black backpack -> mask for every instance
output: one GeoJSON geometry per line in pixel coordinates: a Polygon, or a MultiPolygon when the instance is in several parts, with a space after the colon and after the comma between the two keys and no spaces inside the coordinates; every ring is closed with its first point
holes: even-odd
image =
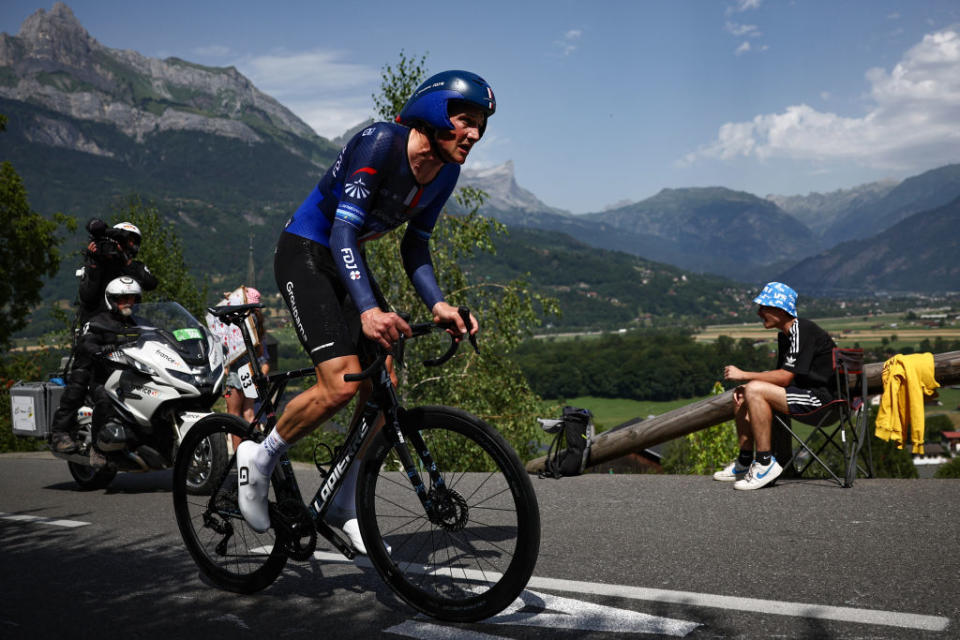
{"type": "Polygon", "coordinates": [[[567,406],[563,410],[563,419],[537,419],[546,432],[556,434],[548,450],[543,470],[538,476],[558,478],[565,476],[575,476],[582,473],[588,460],[590,448],[594,434],[594,426],[592,422],[592,414],[589,410],[567,406]]]}

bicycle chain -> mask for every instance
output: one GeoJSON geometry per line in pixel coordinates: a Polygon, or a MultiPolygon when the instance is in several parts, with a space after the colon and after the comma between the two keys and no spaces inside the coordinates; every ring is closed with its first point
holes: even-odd
{"type": "Polygon", "coordinates": [[[299,561],[305,561],[311,558],[316,547],[317,539],[317,532],[309,512],[303,503],[296,499],[288,498],[277,504],[276,509],[279,517],[274,523],[275,527],[283,531],[284,552],[292,559],[299,561]]]}

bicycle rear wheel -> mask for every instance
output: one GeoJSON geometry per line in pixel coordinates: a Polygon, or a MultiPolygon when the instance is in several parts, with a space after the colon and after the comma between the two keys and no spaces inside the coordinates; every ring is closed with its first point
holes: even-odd
{"type": "MultiPolygon", "coordinates": [[[[245,437],[249,427],[241,418],[227,414],[215,414],[202,419],[192,426],[180,445],[174,467],[173,484],[174,511],[184,543],[203,574],[222,589],[242,593],[251,593],[262,589],[272,583],[281,572],[287,560],[284,541],[273,528],[262,534],[256,532],[246,523],[237,505],[236,458],[234,454],[220,477],[209,483],[214,490],[212,495],[192,495],[192,486],[196,483],[195,478],[209,472],[203,465],[204,453],[215,442],[230,434],[245,437]]],[[[275,502],[276,476],[268,499],[275,502]]]]}
{"type": "Polygon", "coordinates": [[[437,619],[466,622],[480,620],[496,614],[512,603],[527,584],[536,563],[539,548],[540,528],[538,504],[528,476],[512,448],[492,428],[471,414],[445,407],[422,407],[405,413],[400,421],[408,438],[419,431],[447,487],[443,492],[431,487],[429,471],[411,446],[410,450],[436,509],[429,516],[403,470],[397,452],[380,434],[363,459],[357,493],[358,520],[369,558],[381,576],[401,598],[415,608],[437,619]]]}

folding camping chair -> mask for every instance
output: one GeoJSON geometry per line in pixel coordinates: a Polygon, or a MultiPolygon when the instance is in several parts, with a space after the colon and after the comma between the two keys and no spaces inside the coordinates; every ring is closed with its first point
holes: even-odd
{"type": "MultiPolygon", "coordinates": [[[[835,384],[835,399],[814,411],[804,414],[774,414],[775,419],[799,445],[785,465],[786,470],[797,461],[796,475],[801,477],[815,463],[824,469],[830,477],[843,487],[852,487],[858,472],[867,477],[873,477],[873,468],[870,442],[867,432],[867,382],[863,370],[863,350],[834,348],[832,353],[835,384]],[[824,452],[828,447],[839,452],[842,461],[837,470],[843,474],[842,479],[831,466],[831,461],[825,459],[824,452]],[[803,438],[791,425],[792,419],[815,428],[803,438]]],[[[839,466],[833,461],[833,467],[839,466]]]]}

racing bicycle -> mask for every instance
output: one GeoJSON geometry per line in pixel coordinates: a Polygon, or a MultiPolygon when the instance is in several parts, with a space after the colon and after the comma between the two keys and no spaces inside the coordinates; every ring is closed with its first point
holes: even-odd
{"type": "MultiPolygon", "coordinates": [[[[527,584],[537,560],[540,538],[540,511],[530,479],[514,450],[493,428],[475,416],[452,407],[426,406],[408,409],[401,405],[387,366],[389,356],[402,367],[405,342],[444,330],[451,334],[449,349],[441,356],[423,361],[426,366],[439,366],[452,357],[461,343],[443,324],[411,324],[411,336],[400,338],[389,351],[378,346],[376,359],[359,374],[344,376],[348,380],[371,380],[372,394],[351,425],[342,446],[317,448],[313,456],[322,481],[314,497],[304,501],[291,462],[284,453],[272,475],[269,496],[270,529],[261,534],[249,527],[238,509],[235,452],[209,494],[197,495],[193,479],[210,474],[208,450],[226,436],[260,441],[275,424],[279,401],[289,381],[314,375],[312,368],[263,375],[248,369],[261,404],[252,423],[229,414],[213,414],[195,423],[180,445],[174,469],[173,494],[176,517],[186,547],[204,575],[217,586],[235,592],[252,593],[271,585],[289,560],[306,561],[313,557],[319,534],[348,559],[356,554],[345,536],[327,523],[325,516],[351,465],[360,465],[355,495],[359,528],[371,562],[383,580],[409,605],[431,617],[452,621],[476,621],[495,615],[511,604],[527,584]],[[329,459],[317,460],[324,448],[329,459]]],[[[210,308],[212,315],[240,327],[251,363],[257,361],[245,319],[257,303],[210,308]]],[[[461,307],[460,313],[469,327],[469,312],[461,307]]]]}

